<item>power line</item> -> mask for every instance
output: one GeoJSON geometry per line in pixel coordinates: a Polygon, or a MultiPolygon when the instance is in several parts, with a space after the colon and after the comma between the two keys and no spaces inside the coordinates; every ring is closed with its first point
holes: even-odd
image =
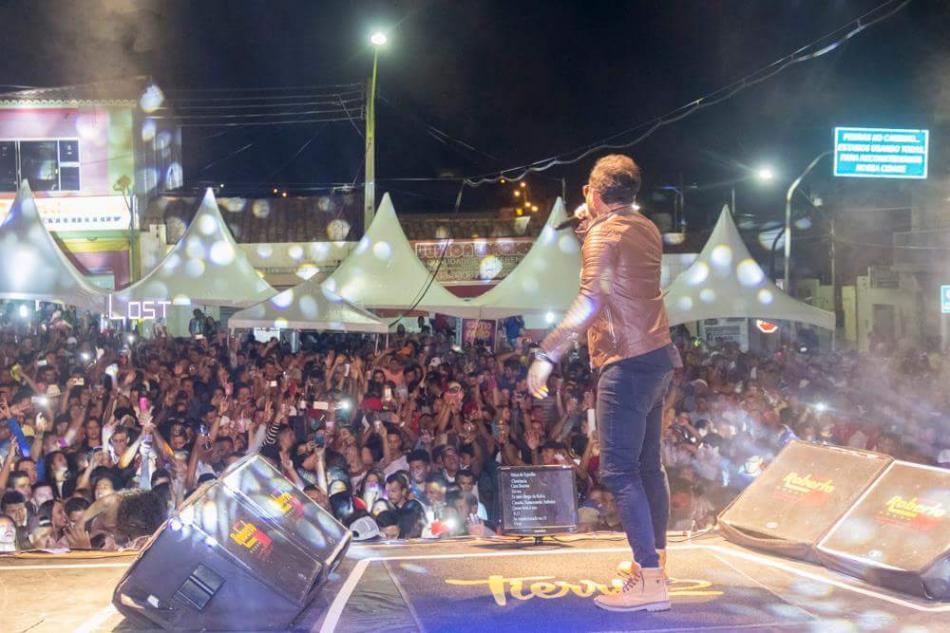
{"type": "Polygon", "coordinates": [[[271,180],[279,173],[288,167],[322,132],[324,128],[320,128],[311,138],[303,143],[297,151],[293,154],[289,160],[267,176],[267,180],[271,180]]]}
{"type": "Polygon", "coordinates": [[[243,146],[223,157],[218,159],[213,160],[209,163],[200,169],[197,173],[202,173],[214,165],[221,162],[226,160],[252,147],[254,144],[253,142],[247,144],[243,146]]]}
{"type": "Polygon", "coordinates": [[[344,107],[324,110],[320,109],[314,110],[287,111],[263,113],[237,114],[211,114],[207,115],[179,114],[164,116],[152,117],[158,119],[170,119],[175,120],[198,119],[213,119],[217,120],[240,119],[273,117],[286,116],[310,115],[333,114],[346,113],[344,107]]]}
{"type": "Polygon", "coordinates": [[[465,185],[472,187],[498,182],[503,179],[517,181],[526,177],[529,173],[545,171],[555,166],[575,163],[598,151],[627,148],[640,143],[659,129],[683,119],[701,110],[726,100],[744,90],[760,83],[780,73],[789,67],[827,54],[866,29],[892,16],[909,4],[911,0],[889,0],[852,21],[785,56],[753,72],[730,84],[649,121],[616,133],[591,144],[523,165],[466,179],[465,185]],[[622,142],[612,142],[642,129],[646,130],[634,139],[622,142]],[[833,41],[818,48],[821,44],[845,30],[845,34],[833,41]]]}
{"type": "Polygon", "coordinates": [[[302,119],[293,119],[281,121],[255,121],[233,122],[217,122],[195,123],[180,123],[179,127],[209,128],[212,127],[235,127],[258,126],[276,126],[319,123],[342,122],[348,121],[349,117],[330,117],[328,118],[302,119]]]}
{"type": "Polygon", "coordinates": [[[182,88],[172,89],[165,92],[177,94],[195,93],[250,92],[310,91],[323,91],[332,89],[339,92],[341,88],[350,88],[362,86],[361,82],[350,82],[348,83],[312,85],[284,86],[262,87],[220,88],[182,88]]]}
{"type": "Polygon", "coordinates": [[[172,105],[159,107],[156,111],[207,110],[230,110],[260,108],[271,108],[317,106],[340,104],[353,102],[361,104],[364,100],[362,93],[352,97],[348,96],[344,99],[342,95],[337,94],[316,100],[309,100],[297,102],[267,102],[240,104],[229,103],[218,105],[180,105],[177,100],[172,105]]]}

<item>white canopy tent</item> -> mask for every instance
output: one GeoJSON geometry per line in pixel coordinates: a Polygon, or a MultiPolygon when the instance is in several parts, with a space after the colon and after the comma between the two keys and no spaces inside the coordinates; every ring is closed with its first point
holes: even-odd
{"type": "Polygon", "coordinates": [[[309,280],[293,288],[285,290],[265,301],[231,315],[228,324],[228,328],[262,328],[322,330],[349,332],[387,333],[388,325],[373,315],[323,288],[314,280],[309,280]]]}
{"type": "Polygon", "coordinates": [[[543,229],[529,251],[513,270],[493,288],[473,301],[479,308],[482,318],[497,319],[514,315],[555,314],[565,312],[578,293],[581,267],[581,250],[579,241],[572,230],[556,231],[554,227],[568,218],[563,200],[558,198],[543,229]]]}
{"type": "Polygon", "coordinates": [[[136,283],[113,294],[113,302],[118,305],[134,301],[168,301],[177,306],[197,305],[243,307],[254,305],[276,294],[276,290],[260,276],[233,238],[220,213],[213,192],[208,188],[198,210],[183,236],[157,267],[136,283]]]}
{"type": "Polygon", "coordinates": [[[62,303],[99,312],[105,310],[106,300],[104,292],[85,279],[58,246],[40,218],[33,194],[26,180],[24,180],[10,209],[0,228],[0,258],[4,263],[0,277],[0,299],[36,300],[62,303]]]}
{"type": "Polygon", "coordinates": [[[726,205],[708,241],[694,263],[677,277],[666,291],[665,300],[671,326],[708,319],[738,317],[791,321],[809,324],[831,330],[835,328],[835,314],[793,299],[770,281],[759,265],[750,255],[726,205]]]}
{"type": "Polygon", "coordinates": [[[404,310],[411,309],[423,312],[437,312],[460,317],[476,317],[479,309],[473,304],[452,294],[434,279],[432,274],[415,254],[400,225],[389,195],[385,194],[370,226],[354,250],[323,283],[324,288],[363,308],[404,310]]]}

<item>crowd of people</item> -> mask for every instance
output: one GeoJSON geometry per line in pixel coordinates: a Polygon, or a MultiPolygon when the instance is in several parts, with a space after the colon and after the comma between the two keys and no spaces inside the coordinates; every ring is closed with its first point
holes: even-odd
{"type": "MultiPolygon", "coordinates": [[[[497,349],[477,342],[459,348],[449,319],[419,320],[419,332],[396,331],[387,338],[324,333],[304,335],[298,352],[281,342],[232,337],[209,320],[193,321],[190,338],[170,338],[162,328],[148,341],[131,332],[100,331],[99,322],[49,307],[30,320],[19,318],[15,303],[6,303],[0,326],[0,551],[129,548],[139,545],[197,488],[246,455],[260,453],[312,499],[348,526],[363,518],[363,538],[436,538],[498,534],[501,513],[498,475],[500,466],[562,464],[574,470],[581,531],[619,529],[619,520],[611,494],[599,483],[594,383],[583,344],[562,360],[550,380],[548,398],[529,397],[525,377],[535,346],[516,320],[502,324],[497,349]]],[[[873,355],[804,352],[791,345],[770,353],[748,353],[731,343],[704,344],[679,327],[674,336],[684,359],[665,402],[663,456],[671,487],[671,530],[698,530],[712,525],[719,510],[761,473],[782,447],[794,438],[884,452],[907,460],[950,468],[950,441],[946,432],[950,393],[945,390],[950,364],[934,345],[928,350],[876,348],[873,355]]]]}

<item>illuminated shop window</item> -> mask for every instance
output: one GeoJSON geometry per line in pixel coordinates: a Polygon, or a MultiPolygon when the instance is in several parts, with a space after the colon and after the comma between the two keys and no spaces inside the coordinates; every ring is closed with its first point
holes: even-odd
{"type": "Polygon", "coordinates": [[[33,191],[77,191],[81,190],[79,143],[77,139],[44,139],[40,140],[0,140],[0,191],[16,191],[20,182],[24,179],[28,180],[33,191]]]}

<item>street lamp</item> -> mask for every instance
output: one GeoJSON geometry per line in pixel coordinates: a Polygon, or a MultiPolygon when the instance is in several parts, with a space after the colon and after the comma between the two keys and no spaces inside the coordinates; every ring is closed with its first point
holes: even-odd
{"type": "Polygon", "coordinates": [[[786,193],[784,238],[784,285],[783,289],[786,293],[790,293],[790,267],[791,245],[791,201],[796,190],[801,182],[820,161],[823,158],[831,153],[830,150],[821,153],[812,160],[805,169],[791,184],[786,193]]]}
{"type": "MultiPolygon", "coordinates": [[[[773,180],[775,176],[774,170],[769,166],[761,166],[753,171],[752,178],[761,183],[767,183],[773,180]]],[[[735,182],[733,182],[731,189],[731,211],[734,217],[736,214],[736,195],[735,182]]]]}
{"type": "Polygon", "coordinates": [[[388,39],[386,34],[381,31],[375,31],[370,37],[370,41],[373,47],[373,62],[367,99],[365,145],[364,196],[364,233],[367,231],[373,219],[375,211],[375,104],[378,58],[379,49],[387,43],[388,39]]]}

